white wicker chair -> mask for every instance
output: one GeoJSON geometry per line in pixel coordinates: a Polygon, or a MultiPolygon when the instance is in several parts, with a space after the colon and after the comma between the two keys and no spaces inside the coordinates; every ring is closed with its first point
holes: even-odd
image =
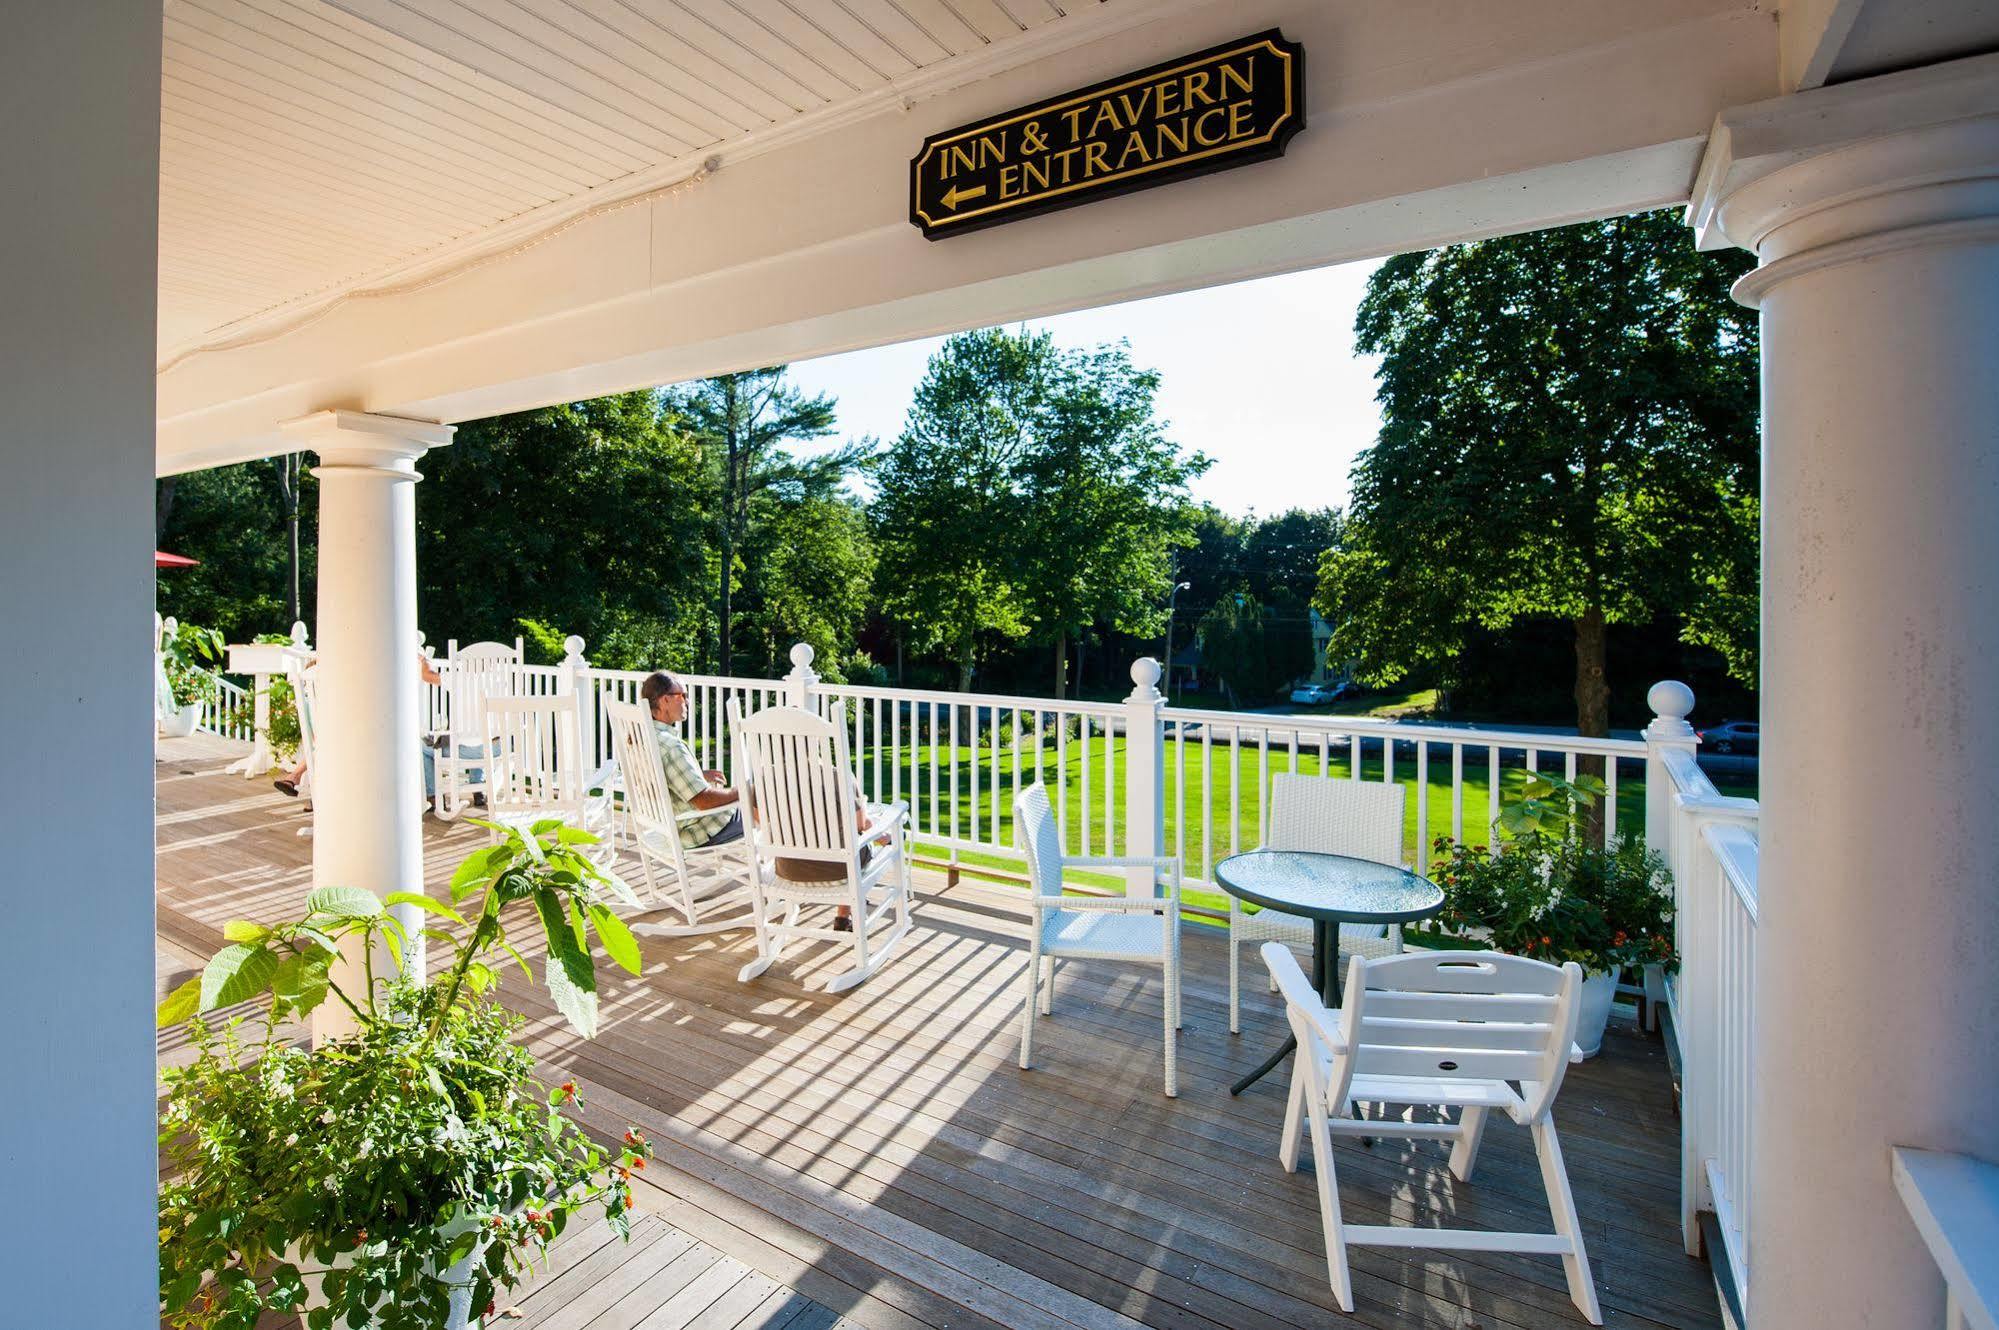
{"type": "Polygon", "coordinates": [[[1346,1247],[1360,1245],[1561,1255],[1571,1299],[1593,1325],[1602,1323],[1581,1229],[1550,1110],[1568,1064],[1581,1056],[1574,1044],[1582,970],[1491,952],[1437,952],[1378,958],[1352,957],[1339,1011],[1325,1008],[1289,949],[1268,942],[1261,951],[1282,992],[1297,1045],[1279,1157],[1287,1173],[1297,1168],[1301,1136],[1310,1132],[1331,1286],[1343,1310],[1355,1310],[1346,1247]],[[1502,1232],[1411,1226],[1348,1225],[1343,1222],[1331,1143],[1334,1135],[1452,1141],[1449,1169],[1462,1182],[1470,1177],[1489,1111],[1496,1109],[1531,1131],[1553,1220],[1553,1233],[1502,1232]],[[1353,1118],[1350,1107],[1361,1102],[1459,1109],[1456,1122],[1353,1118]]]}
{"type": "Polygon", "coordinates": [[[632,931],[667,936],[685,936],[751,927],[755,922],[755,856],[749,835],[727,844],[686,848],[680,843],[679,824],[711,816],[715,810],[677,809],[667,782],[652,718],[643,705],[606,699],[604,704],[621,770],[625,813],[651,905],[678,911],[685,924],[633,923],[632,931]],[[669,873],[672,891],[662,890],[653,873],[655,862],[669,873]]]}
{"type": "Polygon", "coordinates": [[[493,822],[523,827],[551,816],[606,838],[601,846],[593,847],[592,859],[610,858],[611,805],[608,794],[594,788],[601,773],[585,771],[577,698],[568,694],[555,696],[488,698],[482,729],[493,736],[486,778],[489,817],[493,822]]]}
{"type": "MultiPolygon", "coordinates": [[[[1287,773],[1272,776],[1269,819],[1263,848],[1342,854],[1400,867],[1403,859],[1405,788],[1399,784],[1287,773]]],[[[1305,948],[1313,946],[1313,926],[1309,919],[1277,910],[1247,911],[1239,899],[1229,896],[1229,1029],[1239,1034],[1240,947],[1272,941],[1305,948]]],[[[1377,924],[1341,924],[1340,955],[1390,956],[1401,951],[1400,929],[1377,924]]]]}
{"type": "Polygon", "coordinates": [[[1164,979],[1164,1086],[1167,1097],[1177,1096],[1177,1033],[1181,1023],[1180,916],[1181,864],[1177,857],[1120,856],[1066,857],[1046,789],[1038,781],[1015,796],[1015,827],[1028,864],[1032,890],[1029,962],[1024,987],[1020,1067],[1030,1069],[1036,1007],[1043,1016],[1052,1014],[1054,961],[1058,958],[1107,960],[1161,967],[1164,979]],[[1165,895],[1088,897],[1064,895],[1064,870],[1071,868],[1149,867],[1168,876],[1165,895]]]}
{"type": "Polygon", "coordinates": [[[905,837],[908,815],[907,805],[860,804],[849,749],[844,705],[834,707],[825,719],[793,707],[768,707],[745,719],[738,697],[727,702],[735,782],[751,815],[745,829],[758,863],[753,921],[757,932],[758,956],[739,971],[739,982],[754,980],[775,964],[792,938],[801,937],[852,945],[856,963],[827,984],[828,993],[847,991],[867,979],[889,960],[911,926],[911,889],[905,837]],[[833,909],[843,905],[851,908],[851,933],[799,922],[806,907],[833,909]],[[819,881],[784,875],[779,860],[798,865],[824,865],[826,873],[819,881]],[[864,806],[866,827],[856,829],[855,807],[864,806]]]}
{"type": "Polygon", "coordinates": [[[474,770],[486,776],[493,735],[485,730],[487,701],[506,698],[513,693],[514,668],[521,663],[519,647],[495,642],[482,642],[456,649],[440,670],[446,698],[446,728],[431,737],[434,784],[433,810],[440,819],[452,820],[472,806],[475,796],[486,793],[486,780],[472,780],[474,770]]]}

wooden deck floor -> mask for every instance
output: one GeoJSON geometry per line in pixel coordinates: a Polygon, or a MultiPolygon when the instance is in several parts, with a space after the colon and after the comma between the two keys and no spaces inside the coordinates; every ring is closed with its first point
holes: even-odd
{"type": "MultiPolygon", "coordinates": [[[[1059,972],[1055,1015],[1037,1030],[1037,1069],[1016,1067],[1025,914],[1017,892],[924,878],[909,949],[860,990],[832,999],[819,990],[845,960],[808,950],[750,986],[733,979],[751,946],[744,935],[645,942],[646,973],[609,980],[601,1037],[582,1044],[515,975],[505,995],[525,1013],[540,1057],[582,1084],[589,1124],[612,1134],[636,1123],[660,1149],[643,1207],[659,1222],[650,1242],[580,1253],[521,1302],[522,1326],[772,1326],[736,1287],[754,1275],[767,1302],[815,1328],[838,1319],[877,1330],[929,1327],[1173,1327],[1177,1330],[1289,1330],[1323,1326],[1532,1328],[1579,1324],[1554,1258],[1383,1250],[1354,1253],[1357,1312],[1341,1315],[1328,1290],[1309,1163],[1287,1176],[1274,1159],[1287,1079],[1280,1071],[1237,1100],[1225,1088],[1282,1036],[1279,1009],[1256,984],[1245,994],[1244,1035],[1227,1034],[1224,946],[1216,935],[1188,929],[1179,1099],[1159,1093],[1158,976],[1078,962],[1059,972]],[[687,1304],[718,1288],[713,1305],[739,1319],[684,1319],[687,1304]],[[709,1252],[697,1294],[664,1287],[709,1252]],[[604,1287],[666,1292],[603,1302],[604,1287]]],[[[1572,1071],[1556,1111],[1608,1325],[1692,1329],[1720,1324],[1707,1268],[1680,1252],[1677,1223],[1678,1131],[1661,1044],[1614,1026],[1602,1057],[1572,1071]]],[[[197,738],[161,745],[158,792],[160,963],[163,988],[216,945],[224,920],[287,912],[305,889],[310,853],[298,804],[219,770],[233,750],[197,738]]],[[[1455,1182],[1435,1145],[1338,1146],[1341,1200],[1351,1221],[1544,1229],[1549,1222],[1527,1133],[1502,1122],[1490,1128],[1472,1184],[1455,1182]]],[[[483,833],[427,821],[427,870],[435,886],[483,833]]]]}

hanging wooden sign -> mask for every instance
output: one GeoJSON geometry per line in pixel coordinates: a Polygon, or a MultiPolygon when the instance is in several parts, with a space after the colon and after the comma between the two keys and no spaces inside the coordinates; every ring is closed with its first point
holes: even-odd
{"type": "Polygon", "coordinates": [[[911,164],[911,221],[931,240],[1175,180],[1281,156],[1292,136],[1304,126],[1303,49],[1273,29],[929,137],[911,164]]]}

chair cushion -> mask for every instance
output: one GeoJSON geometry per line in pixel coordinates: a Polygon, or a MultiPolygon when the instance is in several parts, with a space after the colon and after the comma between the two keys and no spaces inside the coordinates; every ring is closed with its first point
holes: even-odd
{"type": "Polygon", "coordinates": [[[1048,910],[1044,914],[1040,939],[1044,953],[1093,956],[1101,958],[1164,961],[1164,941],[1161,921],[1156,915],[1097,911],[1048,910]]]}

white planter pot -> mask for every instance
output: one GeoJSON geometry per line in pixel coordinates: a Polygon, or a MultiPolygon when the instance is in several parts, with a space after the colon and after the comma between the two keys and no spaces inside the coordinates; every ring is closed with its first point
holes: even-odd
{"type": "Polygon", "coordinates": [[[1575,1042],[1586,1058],[1598,1055],[1617,990],[1617,974],[1613,971],[1586,975],[1581,991],[1575,1042]]]}
{"type": "Polygon", "coordinates": [[[201,704],[196,703],[178,708],[172,715],[161,717],[159,721],[159,730],[162,735],[168,737],[186,737],[194,733],[200,720],[201,704]]]}

